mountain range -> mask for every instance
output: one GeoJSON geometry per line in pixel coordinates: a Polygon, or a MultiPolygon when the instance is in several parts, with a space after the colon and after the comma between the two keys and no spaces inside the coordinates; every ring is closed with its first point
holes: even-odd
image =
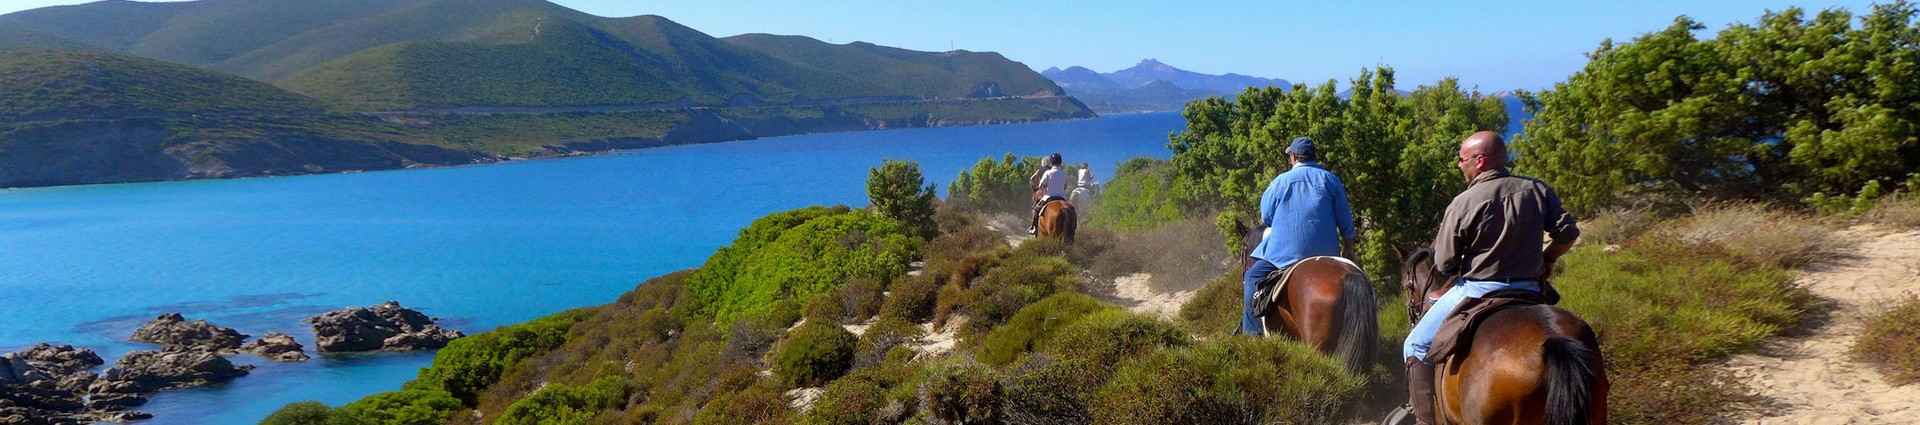
{"type": "Polygon", "coordinates": [[[1101,73],[1075,65],[1062,70],[1056,66],[1040,73],[1096,111],[1104,113],[1119,112],[1178,111],[1189,101],[1212,96],[1231,96],[1251,87],[1278,87],[1289,90],[1293,84],[1285,80],[1264,78],[1231,73],[1220,75],[1204,74],[1180,69],[1152,59],[1145,59],[1132,67],[1108,73],[1101,73]]]}
{"type": "Polygon", "coordinates": [[[113,0],[0,15],[0,96],[0,187],[321,172],[433,165],[811,132],[1092,117],[1091,111],[1050,80],[994,52],[921,52],[862,43],[832,44],[806,37],[756,34],[717,38],[659,16],[599,17],[540,0],[208,0],[156,3],[113,0]]]}

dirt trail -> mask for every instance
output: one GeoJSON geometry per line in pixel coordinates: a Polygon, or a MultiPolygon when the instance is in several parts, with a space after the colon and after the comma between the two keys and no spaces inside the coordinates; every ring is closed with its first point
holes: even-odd
{"type": "MultiPolygon", "coordinates": [[[[1133,312],[1157,317],[1168,320],[1173,320],[1182,306],[1194,296],[1197,290],[1192,290],[1164,293],[1154,290],[1150,284],[1153,275],[1147,273],[1136,273],[1118,277],[1109,282],[1087,277],[1088,289],[1096,297],[1123,307],[1133,312]]],[[[1019,229],[1023,224],[1018,217],[1007,213],[989,218],[985,224],[986,228],[1004,236],[1009,246],[1016,247],[1034,237],[1019,229]]]]}
{"type": "Polygon", "coordinates": [[[1770,343],[1758,353],[1736,356],[1727,363],[1736,376],[1772,403],[1740,418],[1748,424],[1908,424],[1920,422],[1920,385],[1890,386],[1871,366],[1850,360],[1846,353],[1863,329],[1863,316],[1876,312],[1908,294],[1920,294],[1920,231],[1892,232],[1863,225],[1842,233],[1862,241],[1854,256],[1829,265],[1812,267],[1799,278],[1802,284],[1820,299],[1814,309],[1825,311],[1826,317],[1815,317],[1806,328],[1770,343]]]}

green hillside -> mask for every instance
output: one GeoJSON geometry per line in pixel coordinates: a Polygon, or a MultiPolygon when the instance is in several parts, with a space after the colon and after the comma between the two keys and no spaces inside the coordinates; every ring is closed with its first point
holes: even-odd
{"type": "Polygon", "coordinates": [[[103,52],[39,49],[13,49],[0,51],[0,121],[58,118],[156,116],[173,116],[189,114],[240,114],[261,115],[315,113],[321,108],[312,100],[263,83],[156,60],[103,52]]]}
{"type": "Polygon", "coordinates": [[[1064,93],[1058,86],[1020,63],[1009,60],[997,53],[958,51],[940,53],[914,51],[859,42],[837,45],[802,36],[787,36],[763,34],[749,34],[724,38],[729,43],[850,80],[867,81],[866,92],[875,95],[900,95],[951,98],[1041,95],[1054,96],[1064,93]]]}

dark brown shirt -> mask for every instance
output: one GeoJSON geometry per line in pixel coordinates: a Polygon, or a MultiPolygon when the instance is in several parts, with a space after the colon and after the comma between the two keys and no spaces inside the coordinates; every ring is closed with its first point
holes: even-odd
{"type": "Polygon", "coordinates": [[[1530,280],[1539,278],[1544,272],[1544,233],[1557,242],[1572,242],[1580,235],[1574,217],[1563,209],[1560,199],[1544,182],[1530,178],[1511,175],[1506,169],[1486,171],[1469,183],[1468,188],[1454,198],[1446,210],[1433,245],[1436,265],[1444,275],[1457,275],[1474,280],[1530,280]]]}

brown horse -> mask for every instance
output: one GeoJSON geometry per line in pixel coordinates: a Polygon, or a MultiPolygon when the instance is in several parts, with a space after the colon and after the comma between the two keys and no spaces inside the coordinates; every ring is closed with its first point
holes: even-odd
{"type": "MultiPolygon", "coordinates": [[[[1607,423],[1607,397],[1609,386],[1595,331],[1577,315],[1554,306],[1539,304],[1503,308],[1486,317],[1473,333],[1464,355],[1455,355],[1435,369],[1436,421],[1453,424],[1506,424],[1599,425],[1607,423]]],[[[1432,252],[1423,248],[1408,256],[1403,268],[1403,285],[1407,292],[1410,317],[1416,324],[1428,301],[1444,293],[1454,279],[1443,279],[1435,269],[1432,252]]]]}
{"type": "MultiPolygon", "coordinates": [[[[1374,290],[1364,271],[1349,261],[1333,257],[1313,257],[1297,262],[1285,276],[1288,280],[1263,313],[1266,318],[1264,325],[1268,334],[1280,334],[1305,343],[1323,353],[1341,360],[1349,371],[1363,374],[1372,363],[1378,337],[1374,290]]],[[[1276,274],[1262,280],[1269,286],[1282,275],[1276,274]]],[[[1256,233],[1247,239],[1258,242],[1256,233]]],[[[1244,265],[1250,268],[1251,260],[1244,265]]]]}
{"type": "Polygon", "coordinates": [[[1059,238],[1066,244],[1072,244],[1077,228],[1077,216],[1074,206],[1065,200],[1061,199],[1054,199],[1043,205],[1038,222],[1036,236],[1042,238],[1059,238]]]}

